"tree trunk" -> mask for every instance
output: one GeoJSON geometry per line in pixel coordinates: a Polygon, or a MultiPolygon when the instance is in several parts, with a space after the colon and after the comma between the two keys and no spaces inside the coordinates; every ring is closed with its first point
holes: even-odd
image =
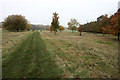
{"type": "Polygon", "coordinates": [[[19,29],[15,29],[17,30],[18,33],[19,31],[19,29]]]}
{"type": "Polygon", "coordinates": [[[119,37],[120,33],[118,33],[118,40],[120,40],[119,37]]]}
{"type": "Polygon", "coordinates": [[[27,30],[30,31],[30,29],[27,30]]]}
{"type": "Polygon", "coordinates": [[[73,29],[72,32],[73,34],[73,29]]]}
{"type": "Polygon", "coordinates": [[[80,31],[80,35],[81,37],[81,33],[80,31]]]}
{"type": "Polygon", "coordinates": [[[56,36],[56,31],[54,31],[54,32],[56,36]]]}

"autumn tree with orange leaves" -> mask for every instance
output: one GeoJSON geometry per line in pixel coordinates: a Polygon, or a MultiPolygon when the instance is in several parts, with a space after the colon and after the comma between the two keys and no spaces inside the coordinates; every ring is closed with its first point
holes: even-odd
{"type": "Polygon", "coordinates": [[[49,30],[52,32],[53,31],[51,26],[50,25],[49,30]]]}
{"type": "Polygon", "coordinates": [[[58,30],[61,31],[65,30],[65,28],[61,25],[60,25],[58,30]]]}
{"type": "Polygon", "coordinates": [[[110,21],[107,14],[106,15],[101,18],[103,19],[99,22],[98,26],[103,29],[102,30],[103,35],[106,33],[108,33],[107,30],[110,23],[110,21]],[[107,28],[106,29],[106,27],[107,27],[107,28]]]}
{"type": "Polygon", "coordinates": [[[102,28],[104,33],[106,33],[113,34],[118,36],[118,40],[120,40],[119,38],[120,34],[120,28],[119,24],[120,20],[120,14],[118,10],[114,15],[110,16],[109,23],[110,24],[102,28]]]}
{"type": "Polygon", "coordinates": [[[110,33],[114,34],[118,36],[118,40],[119,40],[120,30],[120,26],[118,25],[119,23],[117,22],[120,22],[120,13],[116,12],[118,13],[116,13],[110,17],[110,24],[111,22],[110,27],[111,25],[110,29],[110,33]]]}
{"type": "Polygon", "coordinates": [[[107,25],[104,29],[103,27],[103,31],[107,32],[108,33],[113,34],[118,36],[118,40],[120,40],[119,38],[120,34],[120,28],[119,24],[120,20],[120,14],[118,10],[114,15],[110,16],[110,23],[108,27],[107,25]]]}
{"type": "Polygon", "coordinates": [[[59,23],[58,18],[59,20],[58,13],[54,12],[56,13],[53,13],[53,18],[51,24],[51,30],[53,30],[56,36],[57,29],[59,28],[59,23]]]}

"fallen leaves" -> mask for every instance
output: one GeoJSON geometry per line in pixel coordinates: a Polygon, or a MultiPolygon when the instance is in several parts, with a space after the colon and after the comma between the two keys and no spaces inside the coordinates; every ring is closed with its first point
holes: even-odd
{"type": "Polygon", "coordinates": [[[86,68],[86,66],[83,67],[86,68]]]}
{"type": "Polygon", "coordinates": [[[88,77],[88,75],[85,76],[88,77]]]}
{"type": "Polygon", "coordinates": [[[76,79],[81,79],[78,77],[76,77],[76,79]]]}

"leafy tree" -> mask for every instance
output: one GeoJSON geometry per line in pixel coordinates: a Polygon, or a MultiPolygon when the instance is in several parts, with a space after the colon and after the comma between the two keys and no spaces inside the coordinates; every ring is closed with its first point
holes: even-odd
{"type": "Polygon", "coordinates": [[[60,25],[59,27],[59,31],[62,31],[66,29],[64,27],[60,25]]]}
{"type": "Polygon", "coordinates": [[[80,32],[80,36],[83,34],[81,34],[83,31],[84,30],[82,25],[79,25],[78,31],[80,32]]]}
{"type": "Polygon", "coordinates": [[[11,15],[9,16],[5,19],[3,24],[4,28],[11,31],[14,31],[17,30],[15,31],[24,30],[28,29],[28,23],[27,19],[24,18],[26,17],[19,15],[11,15]]]}
{"type": "Polygon", "coordinates": [[[112,26],[107,29],[109,29],[109,33],[110,33],[114,34],[118,36],[118,40],[120,40],[119,38],[120,34],[120,28],[119,24],[120,18],[120,13],[118,12],[115,13],[115,14],[110,17],[110,26],[112,26]]]}
{"type": "Polygon", "coordinates": [[[31,24],[27,24],[27,28],[25,28],[29,31],[31,30],[29,29],[33,26],[31,24]]]}
{"type": "Polygon", "coordinates": [[[72,30],[72,34],[73,32],[73,31],[77,29],[77,27],[79,24],[76,19],[70,19],[70,22],[68,22],[68,29],[72,30]]]}
{"type": "Polygon", "coordinates": [[[105,19],[103,24],[104,24],[105,27],[102,28],[104,33],[108,33],[113,34],[118,36],[118,40],[120,40],[119,38],[120,34],[120,28],[119,24],[120,18],[120,13],[118,12],[117,11],[114,15],[110,16],[109,21],[107,20],[109,19],[105,19]],[[106,23],[105,24],[105,22],[106,22],[106,23]]]}
{"type": "Polygon", "coordinates": [[[110,17],[109,19],[107,15],[103,15],[97,18],[97,22],[95,21],[96,22],[92,22],[85,24],[84,23],[84,28],[86,32],[96,32],[105,34],[106,33],[113,34],[118,36],[118,40],[120,40],[119,37],[120,39],[119,35],[120,37],[120,28],[119,24],[120,20],[120,7],[118,10],[114,15],[110,16],[110,17]]]}
{"type": "Polygon", "coordinates": [[[85,31],[89,32],[98,33],[103,33],[104,35],[105,31],[106,30],[102,30],[107,26],[109,26],[109,18],[107,17],[107,13],[106,15],[103,15],[97,18],[97,21],[91,21],[91,22],[84,25],[85,27],[85,31]]]}
{"type": "Polygon", "coordinates": [[[104,35],[106,32],[105,27],[109,26],[109,18],[107,17],[108,15],[106,13],[106,15],[102,17],[102,19],[99,23],[99,27],[104,30],[102,32],[104,35]]]}
{"type": "Polygon", "coordinates": [[[51,24],[51,28],[54,32],[56,36],[56,32],[59,27],[59,23],[58,18],[59,20],[58,13],[54,12],[56,13],[53,13],[53,18],[51,24]]]}
{"type": "Polygon", "coordinates": [[[86,33],[87,32],[94,32],[92,33],[100,32],[100,30],[98,26],[98,22],[97,21],[93,21],[84,25],[86,33]]]}
{"type": "Polygon", "coordinates": [[[102,30],[103,28],[103,33],[107,33],[105,34],[109,33],[113,33],[111,31],[112,26],[107,26],[104,28],[103,26],[102,30]]]}

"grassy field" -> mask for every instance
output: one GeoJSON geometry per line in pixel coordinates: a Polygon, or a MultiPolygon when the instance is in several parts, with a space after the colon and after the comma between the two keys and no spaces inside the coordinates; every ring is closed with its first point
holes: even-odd
{"type": "Polygon", "coordinates": [[[0,28],[0,80],[2,77],[2,28],[0,28]]]}
{"type": "Polygon", "coordinates": [[[1,50],[2,38],[2,28],[0,28],[0,50],[1,50]]]}
{"type": "Polygon", "coordinates": [[[87,78],[87,77],[91,78],[108,77],[117,77],[118,73],[117,71],[118,71],[117,59],[118,55],[118,42],[114,40],[114,36],[104,36],[101,34],[83,33],[83,36],[79,36],[79,33],[63,32],[58,32],[57,35],[53,35],[55,34],[48,32],[45,32],[41,33],[42,37],[46,43],[47,45],[47,49],[54,57],[58,66],[58,67],[62,69],[64,73],[64,77],[70,77],[68,78],[74,77],[87,78]]]}
{"type": "Polygon", "coordinates": [[[27,36],[32,33],[32,31],[30,32],[25,31],[27,32],[10,32],[6,30],[3,30],[2,33],[2,54],[10,53],[9,52],[9,51],[13,51],[14,49],[15,47],[16,49],[16,45],[23,39],[27,36]],[[11,49],[12,47],[12,50],[11,49]],[[10,49],[11,50],[9,50],[9,49],[10,49]]]}
{"type": "Polygon", "coordinates": [[[17,35],[17,32],[13,32],[14,37],[12,35],[9,39],[6,35],[8,35],[12,34],[12,32],[3,32],[3,58],[2,56],[3,64],[3,78],[37,78],[44,77],[54,78],[58,77],[65,78],[93,78],[117,78],[118,72],[118,64],[117,66],[118,59],[117,61],[118,55],[118,43],[114,38],[116,37],[107,35],[103,36],[102,34],[83,33],[83,36],[79,36],[79,32],[70,33],[72,32],[58,32],[57,35],[53,35],[55,34],[47,31],[38,33],[40,32],[34,31],[36,32],[21,32],[17,35]],[[7,43],[11,41],[12,39],[12,43],[7,43]],[[17,41],[16,43],[13,42],[17,41]]]}
{"type": "Polygon", "coordinates": [[[2,72],[3,78],[47,78],[52,77],[50,78],[54,77],[54,78],[58,77],[62,77],[60,73],[61,73],[62,70],[61,70],[56,67],[58,65],[56,65],[54,60],[50,55],[50,53],[46,51],[46,45],[45,45],[43,40],[41,38],[39,32],[36,32],[30,35],[24,40],[21,42],[14,52],[13,52],[9,54],[3,55],[3,74],[2,72]]]}

